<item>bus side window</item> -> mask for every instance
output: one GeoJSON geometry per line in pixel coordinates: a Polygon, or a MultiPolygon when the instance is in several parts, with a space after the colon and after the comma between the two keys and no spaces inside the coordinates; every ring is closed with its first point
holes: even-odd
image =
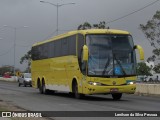
{"type": "Polygon", "coordinates": [[[68,46],[69,50],[68,51],[68,55],[76,55],[76,35],[72,35],[74,36],[70,36],[68,39],[68,46]]]}
{"type": "Polygon", "coordinates": [[[85,43],[84,40],[84,36],[82,34],[78,34],[77,47],[78,45],[77,51],[78,49],[78,53],[77,57],[78,55],[78,60],[80,69],[83,74],[86,74],[86,63],[83,62],[82,57],[83,51],[83,47],[85,43]]]}
{"type": "Polygon", "coordinates": [[[62,43],[61,47],[62,45],[61,51],[62,49],[62,54],[61,52],[62,56],[65,56],[69,54],[69,47],[68,42],[68,38],[64,38],[60,41],[62,42],[61,45],[62,43]]]}
{"type": "Polygon", "coordinates": [[[54,56],[56,57],[60,57],[62,55],[61,46],[61,41],[59,40],[55,41],[54,42],[54,56]]]}
{"type": "Polygon", "coordinates": [[[54,49],[55,48],[54,45],[54,41],[50,42],[49,41],[49,46],[48,50],[49,48],[48,58],[52,58],[55,57],[54,52],[55,52],[54,49]]]}

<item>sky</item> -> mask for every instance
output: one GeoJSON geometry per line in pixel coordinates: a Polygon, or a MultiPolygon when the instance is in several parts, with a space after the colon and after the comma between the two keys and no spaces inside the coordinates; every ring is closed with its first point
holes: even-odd
{"type": "MultiPolygon", "coordinates": [[[[0,0],[0,66],[7,65],[14,65],[14,43],[16,44],[15,51],[15,64],[16,68],[20,68],[22,70],[26,70],[26,64],[20,65],[20,58],[26,54],[28,50],[30,50],[33,43],[44,40],[56,35],[57,15],[57,8],[51,4],[45,3],[41,3],[40,0],[0,0]],[[15,28],[16,29],[16,36],[15,34],[15,28]],[[15,41],[15,36],[17,37],[15,41]]],[[[160,10],[160,1],[128,16],[113,22],[110,22],[114,20],[122,17],[140,9],[150,4],[157,0],[43,0],[55,4],[67,4],[69,5],[65,5],[61,6],[58,10],[59,34],[72,30],[76,30],[79,25],[85,22],[88,22],[92,24],[98,23],[101,21],[109,22],[106,26],[108,26],[113,29],[118,29],[125,30],[129,31],[132,35],[135,43],[140,45],[144,48],[145,54],[145,59],[152,55],[152,48],[149,43],[144,36],[144,35],[139,28],[139,24],[146,24],[147,21],[150,20],[157,10],[160,10]],[[74,4],[70,4],[67,3],[76,3],[74,4]]]]}

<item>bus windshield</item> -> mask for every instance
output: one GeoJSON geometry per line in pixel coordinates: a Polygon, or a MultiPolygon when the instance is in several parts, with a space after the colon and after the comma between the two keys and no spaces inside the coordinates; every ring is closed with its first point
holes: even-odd
{"type": "Polygon", "coordinates": [[[136,74],[136,59],[135,52],[133,48],[134,46],[132,38],[130,35],[102,35],[99,34],[95,35],[87,35],[86,38],[86,43],[89,49],[88,69],[88,75],[93,76],[106,76],[110,77],[115,76],[132,76],[136,74]]]}

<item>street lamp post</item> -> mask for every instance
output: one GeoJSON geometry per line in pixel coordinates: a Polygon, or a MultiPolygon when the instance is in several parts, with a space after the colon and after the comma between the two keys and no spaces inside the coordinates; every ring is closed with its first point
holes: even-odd
{"type": "Polygon", "coordinates": [[[41,1],[39,2],[51,4],[52,5],[56,7],[57,7],[57,26],[56,32],[58,36],[59,24],[59,18],[58,17],[59,17],[58,13],[59,15],[59,7],[66,5],[74,4],[76,3],[72,3],[60,4],[59,3],[55,4],[50,2],[45,1],[41,1]]]}
{"type": "Polygon", "coordinates": [[[29,26],[16,27],[5,25],[3,26],[6,27],[10,28],[14,30],[14,64],[13,68],[14,80],[15,78],[15,61],[16,49],[16,45],[17,33],[17,29],[26,28],[29,26]]]}

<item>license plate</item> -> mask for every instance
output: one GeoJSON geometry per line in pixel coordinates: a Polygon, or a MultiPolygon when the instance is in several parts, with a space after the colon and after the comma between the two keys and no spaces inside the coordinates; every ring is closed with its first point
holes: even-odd
{"type": "Polygon", "coordinates": [[[111,87],[110,92],[118,92],[119,91],[118,88],[112,88],[111,87]]]}

